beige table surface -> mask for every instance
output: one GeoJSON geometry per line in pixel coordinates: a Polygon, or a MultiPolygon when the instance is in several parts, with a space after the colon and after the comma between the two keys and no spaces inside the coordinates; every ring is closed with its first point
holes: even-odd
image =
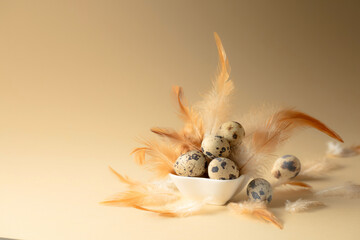
{"type": "MultiPolygon", "coordinates": [[[[305,213],[291,214],[284,211],[284,198],[275,197],[270,207],[284,224],[284,230],[279,230],[271,225],[241,216],[235,216],[223,207],[208,206],[203,214],[180,219],[169,219],[132,209],[101,206],[99,202],[124,188],[108,170],[108,165],[136,179],[147,179],[147,173],[134,164],[129,154],[136,144],[136,136],[150,136],[148,129],[155,126],[181,127],[169,94],[172,85],[182,85],[190,103],[200,100],[200,94],[209,89],[217,66],[217,52],[213,37],[214,30],[219,33],[229,57],[236,89],[234,110],[240,114],[264,103],[271,103],[296,107],[322,120],[341,135],[347,145],[360,144],[360,44],[360,1],[285,1],[17,1],[0,1],[0,237],[22,239],[273,239],[360,239],[360,199],[326,199],[327,207],[305,213]]],[[[278,154],[292,153],[305,161],[321,156],[325,150],[328,137],[313,130],[308,130],[296,135],[278,154]]],[[[307,182],[317,189],[350,181],[360,183],[360,157],[338,160],[344,168],[319,181],[307,182]]]]}

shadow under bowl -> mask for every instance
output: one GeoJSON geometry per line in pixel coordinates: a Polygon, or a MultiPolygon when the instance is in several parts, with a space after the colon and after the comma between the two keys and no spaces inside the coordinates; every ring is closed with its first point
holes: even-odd
{"type": "Polygon", "coordinates": [[[230,199],[242,191],[248,179],[246,175],[241,175],[239,178],[231,180],[218,180],[206,178],[196,177],[187,177],[169,174],[170,177],[180,192],[185,196],[191,199],[200,201],[204,201],[209,204],[218,205],[223,205],[227,203],[230,199]]]}

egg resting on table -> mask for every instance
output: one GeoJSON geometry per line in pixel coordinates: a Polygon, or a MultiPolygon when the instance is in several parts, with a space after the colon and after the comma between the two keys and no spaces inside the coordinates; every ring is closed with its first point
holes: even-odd
{"type": "Polygon", "coordinates": [[[220,136],[216,136],[211,135],[204,137],[204,138],[201,145],[201,149],[205,156],[209,158],[209,159],[213,159],[217,157],[228,157],[230,154],[230,145],[227,140],[220,136]]]}
{"type": "Polygon", "coordinates": [[[179,156],[174,165],[174,169],[177,175],[182,176],[193,177],[197,177],[201,176],[206,172],[206,168],[207,162],[205,157],[201,151],[196,150],[192,150],[180,156],[179,156]]]}
{"type": "Polygon", "coordinates": [[[227,158],[220,157],[214,159],[209,163],[208,168],[208,174],[210,179],[226,180],[235,179],[239,177],[239,170],[235,163],[231,160],[227,158]]]}
{"type": "Polygon", "coordinates": [[[247,189],[247,194],[250,200],[253,201],[257,201],[261,202],[263,201],[266,203],[270,203],[272,199],[272,189],[270,183],[266,180],[261,178],[257,178],[255,179],[254,179],[248,184],[247,189]]]}
{"type": "Polygon", "coordinates": [[[271,172],[274,177],[278,179],[290,179],[296,177],[299,173],[301,169],[301,165],[300,160],[296,157],[292,155],[284,155],[276,160],[274,164],[271,172]]]}
{"type": "Polygon", "coordinates": [[[230,144],[232,146],[236,145],[237,143],[241,143],[243,138],[245,137],[245,131],[241,124],[237,122],[233,121],[228,121],[230,122],[226,122],[221,125],[217,133],[217,135],[224,137],[230,144]]]}

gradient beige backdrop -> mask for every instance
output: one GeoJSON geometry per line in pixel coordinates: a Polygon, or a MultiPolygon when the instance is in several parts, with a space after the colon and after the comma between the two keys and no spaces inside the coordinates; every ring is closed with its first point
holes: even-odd
{"type": "MultiPolygon", "coordinates": [[[[221,207],[211,207],[213,213],[181,219],[167,219],[132,209],[99,206],[98,202],[124,188],[108,170],[108,165],[133,177],[144,179],[147,175],[134,164],[129,154],[133,147],[137,146],[136,137],[149,136],[148,129],[153,126],[180,127],[170,96],[171,85],[182,85],[190,102],[200,100],[199,95],[209,89],[217,66],[217,52],[213,37],[214,30],[219,33],[229,57],[236,88],[234,111],[242,113],[265,102],[294,106],[322,120],[339,133],[348,145],[360,143],[360,78],[360,5],[359,1],[142,1],[2,1],[0,3],[0,237],[25,239],[279,239],[359,239],[360,199],[328,199],[326,208],[295,215],[284,212],[282,203],[273,205],[273,209],[284,224],[284,230],[280,231],[271,225],[233,215],[221,207]]],[[[298,135],[282,149],[280,153],[293,153],[304,161],[320,156],[325,150],[328,137],[311,129],[298,135]]],[[[360,157],[343,160],[344,169],[330,175],[325,182],[313,182],[315,189],[349,181],[360,182],[360,157]]]]}

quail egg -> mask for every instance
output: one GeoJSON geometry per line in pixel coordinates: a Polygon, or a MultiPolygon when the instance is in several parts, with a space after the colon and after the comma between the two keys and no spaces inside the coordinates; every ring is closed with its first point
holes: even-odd
{"type": "Polygon", "coordinates": [[[174,165],[174,169],[177,175],[182,176],[193,177],[197,177],[201,176],[206,172],[206,168],[207,162],[205,157],[201,151],[196,150],[192,150],[180,156],[179,156],[174,165]]]}
{"type": "Polygon", "coordinates": [[[257,178],[255,179],[254,179],[248,184],[247,189],[247,194],[250,200],[253,201],[263,201],[267,203],[270,203],[272,199],[272,189],[270,183],[266,180],[261,178],[257,178]]]}
{"type": "Polygon", "coordinates": [[[224,138],[220,136],[215,136],[209,135],[204,138],[201,145],[201,149],[205,156],[209,158],[209,159],[213,159],[217,157],[228,157],[230,154],[230,146],[227,140],[224,138]]]}
{"type": "Polygon", "coordinates": [[[237,143],[241,143],[245,135],[245,131],[241,124],[237,122],[233,121],[228,121],[230,122],[226,122],[221,125],[218,131],[218,135],[224,137],[230,144],[232,146],[236,145],[237,143]]]}
{"type": "Polygon", "coordinates": [[[274,164],[271,172],[274,177],[278,179],[282,178],[283,179],[290,179],[296,177],[299,173],[301,169],[301,164],[298,158],[292,155],[284,155],[276,160],[274,164]]]}
{"type": "Polygon", "coordinates": [[[216,158],[211,161],[208,167],[208,174],[210,179],[227,180],[231,179],[235,179],[239,177],[239,170],[235,163],[231,160],[226,158],[220,157],[216,158]]]}

